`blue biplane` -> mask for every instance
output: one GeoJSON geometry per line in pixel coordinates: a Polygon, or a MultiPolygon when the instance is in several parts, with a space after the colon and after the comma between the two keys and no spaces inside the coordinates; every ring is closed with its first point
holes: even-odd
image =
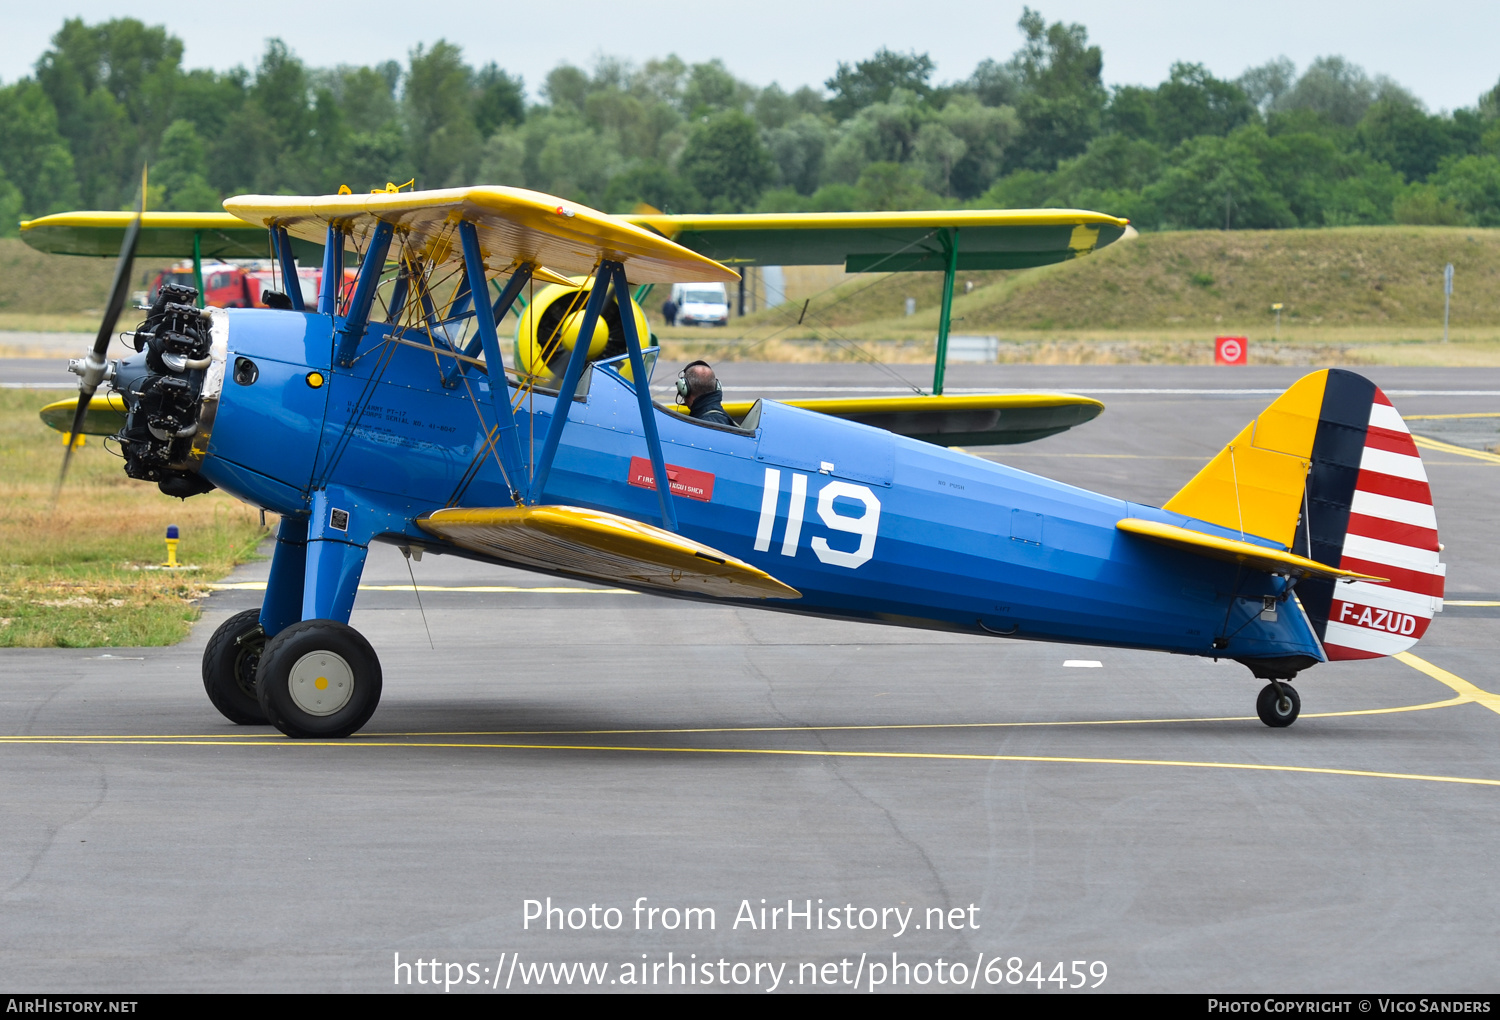
{"type": "MultiPolygon", "coordinates": [[[[113,363],[105,358],[142,220],[126,228],[114,295],[95,349],[76,364],[82,394],[43,413],[60,430],[116,433],[129,474],[184,498],[216,487],[282,516],[263,607],[232,617],[210,640],[204,658],[204,686],[217,709],[236,723],[271,723],[291,737],[342,737],[361,729],[378,705],[383,674],[372,646],[348,624],[369,543],[379,541],[657,593],[823,616],[1003,637],[1146,649],[1238,660],[1267,682],[1257,706],[1268,726],[1289,726],[1301,709],[1291,678],[1323,660],[1388,655],[1412,646],[1441,606],[1443,578],[1432,500],[1418,453],[1400,417],[1374,384],[1346,370],[1317,371],[1291,386],[1161,509],[1124,502],[953,451],[926,426],[899,427],[928,414],[951,422],[976,413],[941,397],[908,397],[903,405],[815,408],[759,399],[728,426],[702,423],[652,401],[649,385],[656,358],[630,284],[737,280],[734,270],[667,237],[662,222],[633,223],[531,191],[485,187],[428,192],[229,199],[225,208],[253,229],[268,231],[285,280],[297,280],[293,246],[322,241],[323,281],[341,281],[346,257],[360,262],[355,286],[326,285],[313,309],[292,286],[273,309],[200,310],[191,289],[164,287],[133,336],[138,354],[113,363]],[[556,289],[550,305],[533,294],[512,365],[505,365],[497,323],[537,280],[556,289]]],[[[994,231],[1062,230],[1062,250],[1088,222],[1123,224],[1095,213],[989,213],[994,231]]],[[[998,442],[993,405],[989,431],[970,420],[941,433],[998,442]]],[[[1055,419],[1009,441],[1069,427],[1055,419]]],[[[952,278],[956,245],[938,252],[952,278]]]]}

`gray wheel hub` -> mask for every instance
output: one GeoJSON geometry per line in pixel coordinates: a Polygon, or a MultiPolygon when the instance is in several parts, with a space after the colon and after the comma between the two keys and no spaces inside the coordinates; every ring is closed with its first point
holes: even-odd
{"type": "Polygon", "coordinates": [[[289,692],[293,701],[299,709],[311,716],[322,717],[332,715],[347,705],[352,698],[355,680],[353,670],[342,656],[330,651],[319,650],[305,654],[292,667],[289,678],[289,692]]]}

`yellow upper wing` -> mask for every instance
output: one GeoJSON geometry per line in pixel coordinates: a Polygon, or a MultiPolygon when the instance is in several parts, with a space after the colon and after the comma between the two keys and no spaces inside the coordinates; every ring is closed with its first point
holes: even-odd
{"type": "Polygon", "coordinates": [[[299,197],[248,195],[226,199],[224,207],[241,219],[268,227],[283,226],[289,234],[310,241],[323,241],[330,222],[343,226],[350,246],[362,250],[380,221],[392,223],[408,245],[436,263],[461,258],[457,224],[464,219],[476,225],[486,266],[502,272],[528,261],[565,274],[588,274],[601,258],[624,262],[629,280],[641,283],[690,282],[734,282],[740,277],[735,272],[656,233],[592,209],[537,192],[506,187],[486,186],[431,191],[299,197]]]}

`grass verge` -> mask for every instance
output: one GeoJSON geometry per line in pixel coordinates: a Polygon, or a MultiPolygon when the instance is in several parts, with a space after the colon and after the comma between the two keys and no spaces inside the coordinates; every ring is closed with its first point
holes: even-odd
{"type": "MultiPolygon", "coordinates": [[[[1500,367],[1500,334],[1493,338],[1457,337],[1451,342],[1403,336],[1400,331],[1349,330],[1327,329],[1294,340],[1250,335],[1250,363],[1307,366],[1355,366],[1388,365],[1444,367],[1500,367]]],[[[932,364],[935,354],[934,338],[892,338],[853,328],[819,337],[766,336],[763,331],[749,331],[742,337],[715,335],[660,338],[664,365],[678,365],[699,358],[715,363],[741,361],[813,362],[878,360],[890,364],[932,364]]],[[[996,361],[1005,364],[1212,364],[1214,359],[1213,330],[1177,330],[1143,331],[1001,332],[996,361]]]]}
{"type": "MultiPolygon", "coordinates": [[[[96,334],[104,312],[96,311],[84,313],[28,313],[0,312],[0,332],[86,334],[96,334]]],[[[122,316],[123,323],[129,316],[122,316]]]]}
{"type": "Polygon", "coordinates": [[[36,410],[57,397],[56,391],[0,390],[0,550],[0,647],[90,647],[167,645],[182,640],[200,613],[196,602],[208,593],[203,587],[252,557],[265,532],[258,512],[217,491],[182,502],[159,493],[153,485],[127,479],[120,460],[95,436],[75,452],[67,483],[55,507],[51,495],[64,450],[60,436],[40,423],[36,410]],[[159,565],[165,557],[164,533],[168,523],[181,528],[178,561],[198,569],[175,572],[145,569],[159,565]]]}

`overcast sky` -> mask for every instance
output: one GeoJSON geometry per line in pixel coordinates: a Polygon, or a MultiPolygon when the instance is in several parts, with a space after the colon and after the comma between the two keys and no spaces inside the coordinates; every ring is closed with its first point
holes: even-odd
{"type": "MultiPolygon", "coordinates": [[[[81,17],[90,23],[128,15],[166,26],[186,43],[186,67],[254,67],[268,36],[281,36],[305,62],[315,66],[403,59],[413,44],[445,38],[461,44],[470,63],[494,62],[523,76],[533,97],[546,72],[564,60],[587,66],[599,54],[621,55],[637,61],[674,52],[690,63],[720,57],[735,75],[756,84],[821,85],[840,61],[858,61],[881,47],[930,53],[940,81],[964,77],[985,57],[1004,59],[1018,47],[1021,4],[1002,0],[866,0],[862,2],[787,0],[708,4],[574,0],[557,5],[469,0],[361,0],[337,5],[309,0],[257,0],[251,3],[184,4],[179,0],[62,0],[57,5],[7,0],[0,78],[8,82],[28,73],[66,17],[81,17]]],[[[1123,3],[1118,0],[1033,0],[1046,19],[1082,23],[1104,54],[1105,83],[1154,85],[1165,78],[1173,61],[1202,62],[1217,76],[1233,78],[1247,68],[1285,54],[1301,68],[1318,55],[1336,54],[1406,85],[1435,111],[1471,105],[1500,79],[1500,1],[1450,0],[1435,7],[1387,0],[1208,0],[1123,3]]]]}

